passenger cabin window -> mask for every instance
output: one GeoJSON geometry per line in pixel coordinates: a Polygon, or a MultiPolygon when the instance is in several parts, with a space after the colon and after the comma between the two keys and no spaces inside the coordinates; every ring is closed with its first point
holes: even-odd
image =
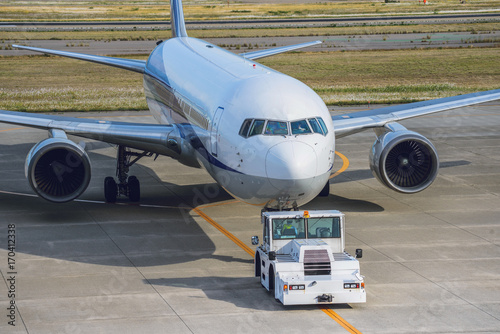
{"type": "Polygon", "coordinates": [[[305,134],[311,133],[311,130],[306,120],[301,120],[299,121],[291,122],[292,135],[305,134]]]}
{"type": "Polygon", "coordinates": [[[288,135],[288,131],[287,122],[273,121],[268,121],[266,127],[265,133],[263,134],[270,135],[288,135]]]}

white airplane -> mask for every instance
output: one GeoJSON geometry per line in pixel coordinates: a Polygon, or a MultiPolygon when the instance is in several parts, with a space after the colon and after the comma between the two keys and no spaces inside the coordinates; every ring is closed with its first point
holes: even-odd
{"type": "Polygon", "coordinates": [[[91,175],[91,164],[85,149],[67,138],[68,134],[118,145],[117,164],[118,184],[112,176],[104,179],[104,193],[107,201],[114,202],[119,195],[128,196],[131,201],[139,201],[140,189],[138,178],[128,175],[129,167],[142,157],[157,154],[171,157],[188,166],[205,168],[224,189],[237,199],[269,209],[297,208],[320,195],[328,195],[330,177],[334,161],[335,139],[372,128],[378,137],[370,153],[370,166],[374,175],[386,186],[402,193],[415,193],[428,187],[436,177],[439,166],[438,156],[432,143],[422,135],[408,130],[396,121],[483,102],[500,99],[500,90],[496,90],[384,108],[332,117],[322,99],[311,89],[299,81],[255,62],[257,59],[320,43],[319,41],[246,53],[237,55],[204,41],[188,37],[185,26],[181,0],[170,0],[171,10],[172,38],[159,44],[146,61],[123,59],[21,46],[17,48],[84,60],[125,69],[143,74],[145,94],[150,111],[159,124],[143,124],[104,121],[6,111],[0,111],[0,122],[49,130],[49,137],[35,145],[26,157],[25,172],[30,185],[40,197],[53,202],[68,202],[80,196],[88,186],[91,175]]]}

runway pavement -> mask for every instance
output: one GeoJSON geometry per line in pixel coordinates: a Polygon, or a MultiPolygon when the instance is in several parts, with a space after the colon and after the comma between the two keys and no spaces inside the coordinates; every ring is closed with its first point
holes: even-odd
{"type": "MultiPolygon", "coordinates": [[[[114,175],[116,149],[110,145],[92,141],[87,142],[93,172],[91,184],[79,201],[56,205],[35,197],[24,176],[24,160],[30,148],[45,137],[47,132],[0,124],[0,269],[3,279],[0,289],[0,333],[288,333],[496,333],[500,328],[500,101],[484,105],[460,109],[404,122],[405,126],[426,136],[436,145],[441,161],[440,175],[429,189],[415,195],[403,195],[387,189],[372,177],[368,167],[368,153],[375,138],[372,130],[338,140],[337,151],[347,157],[348,162],[337,158],[334,170],[349,167],[333,179],[330,196],[312,201],[304,209],[339,209],[347,214],[347,251],[364,248],[360,269],[366,280],[367,304],[335,305],[324,311],[315,306],[285,307],[275,302],[253,276],[253,258],[233,241],[240,240],[250,248],[250,236],[261,234],[260,208],[237,202],[220,189],[204,171],[185,167],[166,157],[142,160],[131,169],[143,184],[141,205],[104,203],[102,184],[105,176],[114,175]],[[9,254],[7,239],[12,233],[16,236],[15,254],[9,254]],[[17,308],[9,310],[12,300],[17,308]],[[14,316],[15,326],[8,324],[14,316]],[[221,231],[231,233],[233,240],[221,231]]],[[[122,121],[154,122],[146,112],[138,113],[96,113],[89,116],[122,121]]]]}

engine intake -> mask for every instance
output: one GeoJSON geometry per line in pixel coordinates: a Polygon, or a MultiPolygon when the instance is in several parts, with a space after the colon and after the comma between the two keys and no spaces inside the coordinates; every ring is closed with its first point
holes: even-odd
{"type": "Polygon", "coordinates": [[[372,148],[370,155],[370,167],[374,175],[385,185],[394,190],[404,193],[415,193],[423,190],[430,186],[437,175],[439,167],[439,161],[437,153],[431,142],[425,137],[415,132],[407,130],[401,126],[402,130],[387,132],[377,138],[372,148]]]}
{"type": "Polygon", "coordinates": [[[85,151],[79,146],[70,140],[63,138],[49,138],[40,142],[33,147],[28,154],[25,164],[25,173],[30,185],[39,196],[50,201],[60,203],[71,201],[81,195],[86,189],[90,181],[91,173],[90,161],[85,151]]]}

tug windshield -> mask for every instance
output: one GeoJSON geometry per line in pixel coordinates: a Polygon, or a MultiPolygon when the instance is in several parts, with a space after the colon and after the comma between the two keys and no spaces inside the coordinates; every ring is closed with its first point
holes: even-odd
{"type": "Polygon", "coordinates": [[[286,239],[305,238],[305,220],[302,218],[289,218],[285,219],[273,219],[273,239],[286,239]]]}
{"type": "Polygon", "coordinates": [[[340,217],[323,217],[321,218],[308,218],[308,238],[340,238],[341,234],[340,227],[340,217]]]}
{"type": "Polygon", "coordinates": [[[320,238],[324,239],[329,238],[340,238],[341,236],[340,217],[320,217],[318,218],[310,218],[306,219],[302,218],[295,218],[273,219],[272,230],[273,238],[274,240],[285,239],[291,239],[320,238]],[[305,231],[307,231],[307,236],[305,232],[305,231]]]}

